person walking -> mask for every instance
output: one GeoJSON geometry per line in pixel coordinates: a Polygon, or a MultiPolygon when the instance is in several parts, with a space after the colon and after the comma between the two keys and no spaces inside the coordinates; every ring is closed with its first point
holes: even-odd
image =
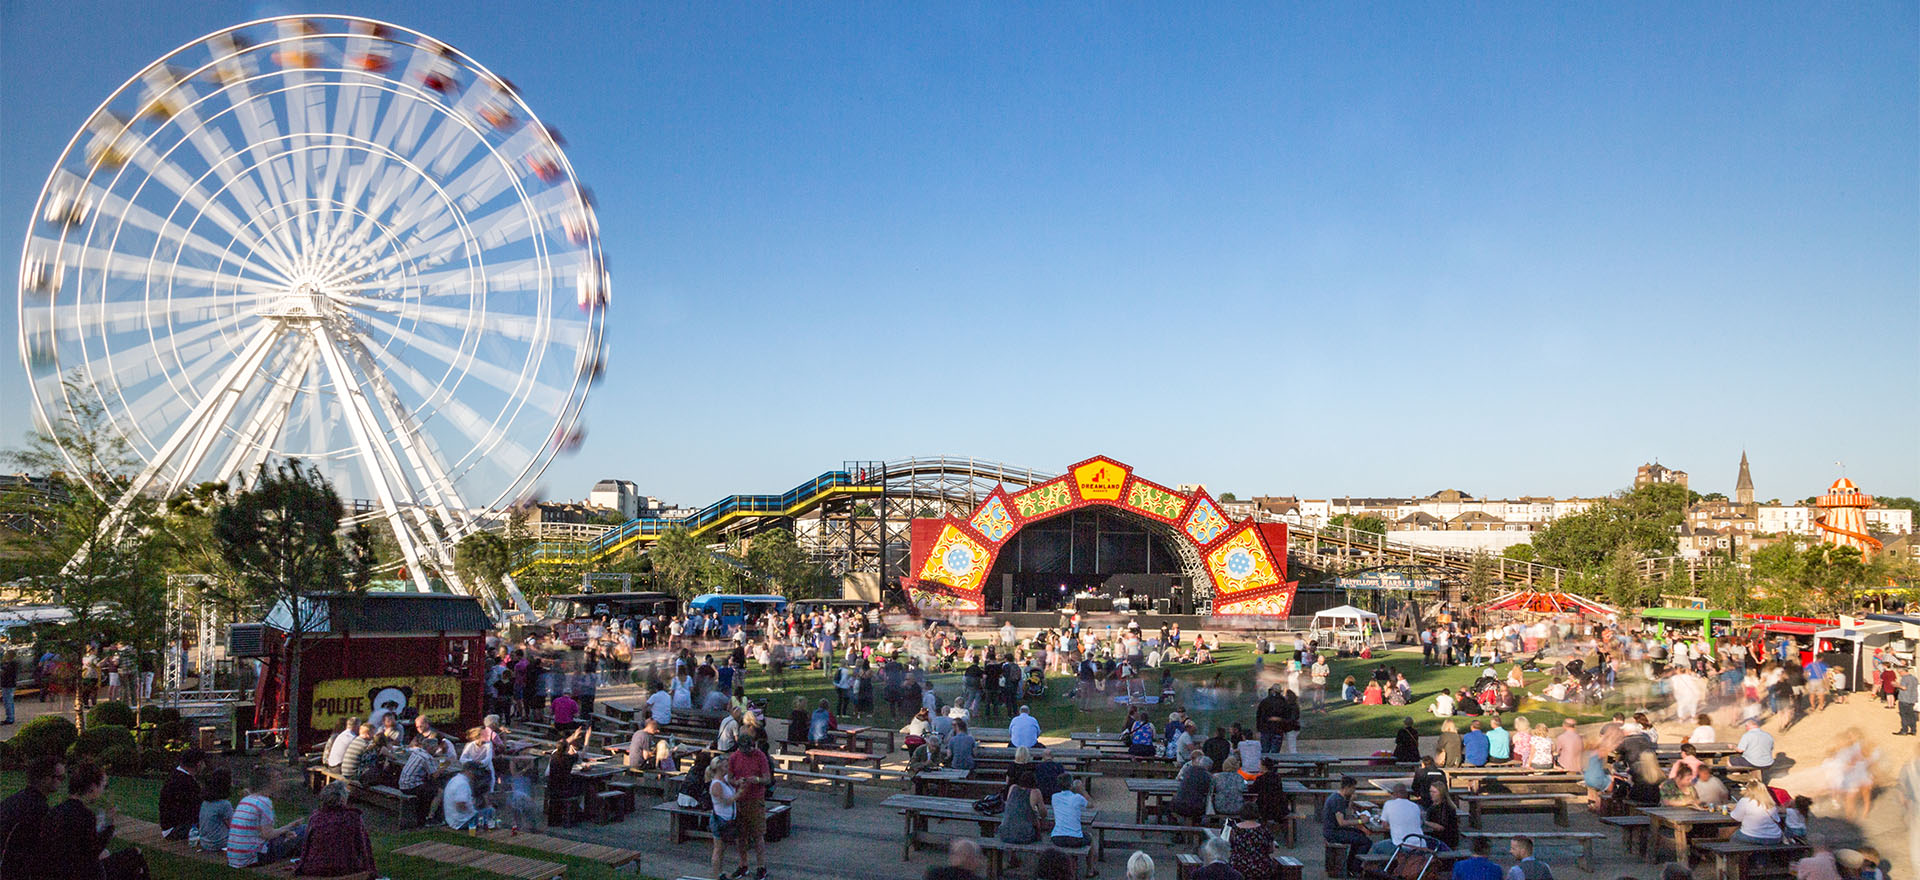
{"type": "Polygon", "coordinates": [[[1897,680],[1897,704],[1900,726],[1895,735],[1916,735],[1916,722],[1920,720],[1920,713],[1915,705],[1920,702],[1920,677],[1916,677],[1913,667],[1909,666],[1903,668],[1897,680]]]}
{"type": "Polygon", "coordinates": [[[4,708],[5,718],[0,724],[9,725],[16,723],[15,706],[15,693],[17,688],[19,675],[19,662],[15,651],[9,649],[0,660],[0,707],[4,708]]]}
{"type": "Polygon", "coordinates": [[[739,876],[744,877],[747,865],[747,852],[750,847],[755,855],[755,880],[766,880],[766,796],[773,779],[769,760],[761,750],[757,736],[742,736],[736,749],[727,759],[727,772],[738,789],[735,802],[739,830],[736,840],[740,864],[739,876]]]}

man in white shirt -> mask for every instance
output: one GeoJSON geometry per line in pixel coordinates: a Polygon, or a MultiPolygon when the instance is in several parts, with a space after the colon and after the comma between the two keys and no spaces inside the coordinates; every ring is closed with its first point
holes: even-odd
{"type": "Polygon", "coordinates": [[[1443,690],[1437,694],[1433,703],[1430,707],[1432,714],[1441,717],[1452,717],[1455,712],[1455,701],[1447,691],[1443,690]]]}
{"type": "Polygon", "coordinates": [[[1388,837],[1373,844],[1372,853],[1389,854],[1409,836],[1423,834],[1423,817],[1419,805],[1410,800],[1408,786],[1403,783],[1395,783],[1389,789],[1390,799],[1382,805],[1381,814],[1387,826],[1388,837]]]}
{"type": "Polygon", "coordinates": [[[656,689],[647,698],[646,702],[650,718],[662,726],[672,723],[672,697],[663,689],[656,689]]]}
{"type": "Polygon", "coordinates": [[[332,738],[329,742],[325,763],[328,767],[338,769],[344,760],[348,745],[357,737],[360,722],[358,718],[348,718],[343,730],[332,738]]]}
{"type": "Polygon", "coordinates": [[[1039,722],[1031,715],[1029,706],[1023,705],[1019,707],[1017,716],[1009,722],[1010,743],[1013,748],[1032,748],[1037,746],[1040,729],[1039,722]]]}
{"type": "Polygon", "coordinates": [[[1741,753],[1731,757],[1728,762],[1730,766],[1745,768],[1756,768],[1762,770],[1763,780],[1766,772],[1773,765],[1775,758],[1773,736],[1762,729],[1759,719],[1748,719],[1745,724],[1746,730],[1736,744],[1741,753]]]}
{"type": "Polygon", "coordinates": [[[730,710],[720,723],[716,739],[716,748],[723,752],[728,752],[733,750],[737,744],[741,726],[740,719],[740,710],[736,708],[730,710]]]}

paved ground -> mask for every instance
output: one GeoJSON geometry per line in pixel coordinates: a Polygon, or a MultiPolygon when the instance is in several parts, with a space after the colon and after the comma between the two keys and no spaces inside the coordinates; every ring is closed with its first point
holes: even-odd
{"type": "MultiPolygon", "coordinates": [[[[1902,763],[1920,754],[1920,737],[1890,736],[1897,723],[1894,711],[1856,696],[1846,705],[1834,706],[1783,732],[1772,722],[1780,749],[1799,760],[1775,781],[1791,792],[1816,797],[1815,837],[1837,847],[1870,843],[1898,864],[1911,865],[1906,831],[1911,818],[1890,787],[1902,763]],[[1863,823],[1844,821],[1824,794],[1828,785],[1819,763],[1826,758],[1836,732],[1857,727],[1880,752],[1876,774],[1880,787],[1873,809],[1863,823]]],[[[878,878],[916,878],[943,856],[931,850],[916,852],[911,862],[900,861],[900,816],[877,806],[886,793],[877,789],[856,789],[856,807],[843,811],[835,797],[803,791],[796,804],[795,835],[769,849],[770,876],[800,880],[874,880],[878,878]]],[[[563,836],[645,850],[645,874],[655,877],[708,876],[709,844],[703,840],[674,845],[667,842],[665,817],[644,809],[621,825],[587,825],[560,832],[563,836]]],[[[1548,853],[1559,877],[1657,877],[1657,869],[1625,856],[1612,833],[1600,848],[1598,870],[1589,876],[1573,866],[1570,853],[1548,853]]],[[[1303,818],[1299,846],[1290,853],[1307,864],[1307,877],[1321,877],[1322,846],[1317,822],[1303,818]]],[[[1302,751],[1361,755],[1391,747],[1391,742],[1369,739],[1301,741],[1302,751]]],[[[1102,780],[1094,804],[1107,813],[1132,816],[1133,800],[1115,780],[1102,780]]],[[[1173,848],[1151,844],[1144,849],[1156,859],[1158,878],[1174,878],[1173,848]]],[[[1488,830],[1522,830],[1540,821],[1533,817],[1494,816],[1487,819],[1488,830]]],[[[65,706],[28,699],[16,704],[20,722],[65,706]]],[[[1098,877],[1121,878],[1128,849],[1110,853],[1098,877]]],[[[1574,830],[1612,831],[1578,808],[1573,817],[1574,830]]],[[[1726,738],[1733,736],[1733,709],[1722,709],[1717,716],[1726,738]]],[[[631,686],[602,690],[601,699],[617,699],[637,692],[631,686]]],[[[1680,738],[1692,725],[1662,724],[1664,738],[1680,738]]],[[[20,728],[0,725],[1,740],[20,728]]],[[[785,722],[775,720],[776,734],[785,722]]]]}

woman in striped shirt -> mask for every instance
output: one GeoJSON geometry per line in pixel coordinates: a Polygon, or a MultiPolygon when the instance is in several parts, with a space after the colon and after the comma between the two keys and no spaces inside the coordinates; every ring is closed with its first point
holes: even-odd
{"type": "Polygon", "coordinates": [[[272,796],[278,790],[279,780],[274,768],[261,764],[250,770],[248,792],[235,807],[230,821],[226,849],[229,865],[236,868],[253,866],[281,859],[299,851],[304,841],[306,829],[304,821],[297,820],[276,828],[272,796]]]}

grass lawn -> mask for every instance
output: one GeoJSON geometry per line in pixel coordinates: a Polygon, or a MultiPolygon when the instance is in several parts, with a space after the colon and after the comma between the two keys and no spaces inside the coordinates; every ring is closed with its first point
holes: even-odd
{"type": "MultiPolygon", "coordinates": [[[[1413,717],[1424,736],[1438,735],[1440,720],[1423,710],[1441,688],[1456,690],[1478,677],[1474,667],[1422,667],[1418,653],[1392,652],[1384,658],[1330,660],[1329,697],[1348,674],[1364,683],[1377,663],[1385,662],[1406,674],[1414,690],[1414,703],[1408,706],[1366,706],[1330,700],[1325,713],[1307,712],[1301,739],[1391,738],[1404,717],[1413,717]]],[[[1203,734],[1236,721],[1251,724],[1254,705],[1265,690],[1255,686],[1255,657],[1250,644],[1226,644],[1205,667],[1179,663],[1173,670],[1179,695],[1177,699],[1201,725],[1203,734]],[[1206,687],[1218,675],[1225,685],[1217,698],[1206,687]]],[[[1062,736],[1074,731],[1120,731],[1126,715],[1125,707],[1108,702],[1101,708],[1085,712],[1066,694],[1075,683],[1062,676],[1048,678],[1046,697],[1026,701],[1047,735],[1062,736]]],[[[766,700],[769,717],[785,719],[796,696],[805,698],[809,707],[825,697],[833,707],[836,694],[824,673],[803,670],[786,674],[783,688],[773,688],[765,675],[755,675],[749,681],[749,698],[766,700]]],[[[1530,721],[1557,725],[1566,714],[1561,707],[1529,702],[1520,710],[1530,721]]],[[[943,702],[962,692],[961,673],[932,674],[931,679],[943,702]]],[[[1264,677],[1269,683],[1281,681],[1291,648],[1264,657],[1264,677]]],[[[904,726],[907,717],[893,718],[884,703],[877,703],[874,715],[851,720],[866,724],[904,726]]],[[[1602,720],[1615,706],[1578,706],[1585,713],[1572,715],[1581,722],[1602,720]]],[[[1159,670],[1147,670],[1142,678],[1149,694],[1158,693],[1159,670]]],[[[976,720],[976,726],[1005,727],[1004,713],[987,720],[976,720]]],[[[1163,723],[1169,706],[1161,703],[1150,708],[1157,723],[1163,723]]]]}
{"type": "MultiPolygon", "coordinates": [[[[547,861],[567,864],[566,877],[575,880],[613,880],[617,872],[604,865],[470,837],[450,831],[442,825],[436,829],[388,832],[392,820],[378,811],[368,809],[366,816],[379,871],[394,878],[434,878],[443,880],[499,880],[497,874],[394,854],[392,850],[425,840],[438,840],[480,849],[495,850],[547,861]]],[[[235,869],[158,850],[148,850],[146,856],[156,880],[192,880],[205,877],[258,878],[265,875],[246,869],[235,869]]],[[[159,780],[114,777],[109,779],[107,799],[124,815],[156,822],[159,780]]],[[[304,787],[295,786],[298,790],[275,801],[279,820],[284,823],[311,810],[311,798],[304,787]]],[[[0,771],[0,791],[8,795],[25,786],[24,773],[0,771]]],[[[620,874],[631,880],[634,874],[620,874]]]]}

